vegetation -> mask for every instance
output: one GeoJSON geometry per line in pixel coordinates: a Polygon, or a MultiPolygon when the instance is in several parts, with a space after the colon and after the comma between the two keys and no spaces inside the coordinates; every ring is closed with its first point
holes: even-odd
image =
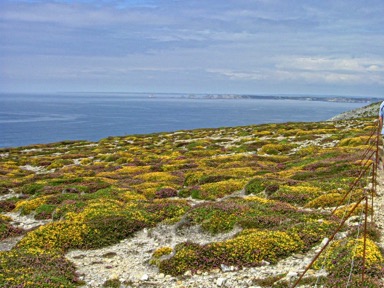
{"type": "MultiPolygon", "coordinates": [[[[23,239],[10,251],[0,253],[0,286],[5,287],[72,287],[80,285],[74,267],[63,257],[69,249],[94,249],[117,243],[144,228],[153,227],[160,223],[168,225],[178,223],[177,229],[183,229],[187,225],[198,225],[207,233],[218,234],[240,228],[241,232],[226,240],[202,245],[191,242],[181,243],[174,247],[155,248],[150,263],[166,274],[179,275],[189,270],[193,272],[219,268],[223,265],[241,267],[260,266],[263,260],[273,264],[295,252],[307,252],[334,231],[353,203],[362,196],[370,177],[364,176],[350,196],[342,203],[343,196],[361,171],[363,154],[367,146],[367,136],[372,129],[372,118],[333,122],[270,124],[198,130],[107,138],[95,143],[85,142],[64,142],[24,147],[0,149],[0,195],[17,193],[0,201],[0,212],[4,213],[12,211],[52,221],[32,231],[23,231],[11,225],[10,218],[0,217],[0,239],[24,234],[23,239]],[[331,216],[331,211],[338,203],[343,205],[331,216]]],[[[356,264],[361,262],[361,240],[345,226],[345,237],[332,244],[324,259],[320,258],[316,265],[327,270],[329,278],[320,280],[330,287],[335,287],[346,277],[347,265],[353,258],[356,264]],[[335,258],[341,262],[334,266],[335,258]]],[[[369,235],[367,261],[368,280],[373,286],[383,273],[383,254],[369,235]]],[[[254,283],[273,283],[279,281],[280,276],[266,279],[255,279],[254,283]]],[[[103,287],[120,287],[119,279],[112,279],[105,282],[103,287]]],[[[360,271],[356,267],[353,271],[354,280],[360,271]]],[[[355,215],[360,215],[362,209],[357,209],[355,215]]],[[[362,284],[354,281],[355,288],[362,284]]]]}

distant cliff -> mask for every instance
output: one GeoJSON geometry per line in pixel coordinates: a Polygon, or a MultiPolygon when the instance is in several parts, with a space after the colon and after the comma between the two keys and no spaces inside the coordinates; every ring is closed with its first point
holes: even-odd
{"type": "Polygon", "coordinates": [[[354,118],[371,117],[378,117],[378,113],[381,102],[382,101],[374,103],[373,103],[369,105],[359,108],[342,113],[331,118],[329,121],[333,121],[350,119],[354,118]]]}

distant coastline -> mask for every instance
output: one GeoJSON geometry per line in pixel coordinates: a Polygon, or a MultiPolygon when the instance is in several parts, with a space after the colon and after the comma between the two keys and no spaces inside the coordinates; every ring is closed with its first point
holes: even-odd
{"type": "Polygon", "coordinates": [[[53,95],[57,96],[61,95],[98,97],[106,97],[110,96],[119,97],[129,97],[152,98],[159,98],[188,99],[210,99],[214,100],[216,99],[220,100],[231,99],[231,100],[238,99],[273,100],[288,100],[311,101],[331,102],[342,103],[373,103],[383,101],[384,97],[360,96],[349,96],[327,95],[302,95],[286,94],[268,95],[246,94],[232,94],[210,93],[172,93],[158,92],[156,93],[148,92],[83,92],[79,91],[77,92],[71,92],[39,93],[12,93],[0,92],[0,96],[8,96],[12,95],[25,96],[47,96],[49,97],[53,95]]]}
{"type": "Polygon", "coordinates": [[[264,100],[262,99],[269,100],[289,100],[312,101],[334,102],[349,103],[372,103],[384,100],[384,98],[373,97],[353,96],[304,96],[298,95],[300,96],[288,95],[248,95],[226,94],[208,94],[206,95],[193,95],[183,96],[186,98],[194,98],[217,99],[253,99],[264,100]]]}

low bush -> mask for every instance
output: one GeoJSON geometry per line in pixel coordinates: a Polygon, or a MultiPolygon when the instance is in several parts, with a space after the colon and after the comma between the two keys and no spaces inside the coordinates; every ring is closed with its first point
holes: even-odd
{"type": "Polygon", "coordinates": [[[284,185],[280,186],[279,190],[274,193],[274,194],[270,196],[270,199],[277,200],[288,203],[293,204],[300,206],[304,205],[311,200],[321,195],[321,192],[319,188],[307,185],[305,186],[290,186],[284,185]]]}
{"type": "Polygon", "coordinates": [[[0,241],[10,237],[14,237],[20,235],[24,233],[24,230],[20,228],[15,227],[10,224],[10,218],[0,215],[0,241]]]}
{"type": "Polygon", "coordinates": [[[246,195],[253,194],[258,194],[262,192],[266,189],[267,185],[265,178],[264,178],[258,177],[260,178],[255,178],[251,180],[246,184],[245,189],[245,193],[246,195]]]}
{"type": "Polygon", "coordinates": [[[318,208],[333,207],[337,205],[342,200],[343,196],[339,193],[327,193],[329,194],[322,195],[308,202],[305,206],[305,207],[312,208],[318,208]]]}
{"type": "Polygon", "coordinates": [[[32,287],[59,288],[63,287],[72,288],[78,287],[82,283],[76,274],[74,265],[67,260],[63,255],[57,254],[51,252],[36,250],[10,250],[12,251],[0,252],[0,286],[5,288],[22,287],[32,287]]]}
{"type": "Polygon", "coordinates": [[[272,263],[276,263],[278,259],[289,256],[291,254],[302,249],[303,242],[297,237],[291,236],[284,232],[274,231],[265,231],[253,229],[249,229],[242,232],[234,238],[221,242],[216,242],[204,245],[187,242],[177,245],[174,249],[174,254],[171,258],[161,261],[159,265],[160,272],[176,276],[184,273],[188,270],[195,271],[199,270],[203,271],[221,267],[222,265],[242,267],[247,266],[256,266],[260,265],[262,260],[268,261],[272,263]]]}
{"type": "Polygon", "coordinates": [[[370,286],[384,276],[383,266],[384,268],[384,259],[379,247],[369,238],[366,239],[365,260],[365,273],[367,277],[368,286],[361,286],[361,276],[363,264],[364,239],[362,238],[354,239],[350,238],[346,238],[331,243],[328,249],[317,260],[314,264],[315,269],[325,268],[329,274],[327,281],[328,285],[337,285],[331,287],[336,287],[348,279],[351,273],[353,277],[352,283],[356,283],[354,287],[380,287],[378,286],[370,286]]]}
{"type": "Polygon", "coordinates": [[[139,220],[131,219],[127,217],[120,215],[113,215],[109,216],[101,215],[93,218],[86,222],[87,229],[87,233],[84,233],[82,242],[80,246],[86,249],[92,249],[99,248],[115,244],[124,239],[130,236],[135,232],[138,231],[147,226],[145,222],[139,220]]]}
{"type": "Polygon", "coordinates": [[[218,198],[221,198],[234,192],[241,190],[244,186],[246,182],[245,180],[231,179],[227,180],[213,183],[209,183],[201,185],[200,186],[201,191],[199,195],[199,199],[214,200],[218,198]]]}
{"type": "Polygon", "coordinates": [[[155,192],[155,198],[165,198],[176,197],[178,194],[176,189],[172,188],[161,188],[155,192]]]}

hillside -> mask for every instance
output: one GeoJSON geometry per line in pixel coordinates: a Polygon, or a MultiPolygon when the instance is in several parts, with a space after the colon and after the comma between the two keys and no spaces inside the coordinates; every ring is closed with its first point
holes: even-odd
{"type": "MultiPolygon", "coordinates": [[[[214,129],[202,129],[153,134],[106,138],[98,142],[72,141],[6,149],[0,149],[0,202],[1,220],[0,287],[273,287],[290,287],[355,204],[365,193],[371,182],[369,171],[362,174],[367,152],[372,150],[369,137],[376,127],[375,105],[324,122],[268,124],[214,129]]],[[[358,204],[356,208],[327,251],[306,274],[300,287],[312,287],[316,283],[329,287],[348,282],[353,287],[380,287],[383,270],[383,258],[379,228],[373,223],[369,223],[365,283],[361,283],[362,255],[361,251],[364,205],[358,204]]]]}
{"type": "Polygon", "coordinates": [[[330,121],[334,121],[352,119],[356,118],[369,117],[377,118],[378,116],[378,112],[380,107],[381,101],[379,102],[373,103],[369,105],[349,111],[347,111],[336,116],[330,119],[330,121]]]}

